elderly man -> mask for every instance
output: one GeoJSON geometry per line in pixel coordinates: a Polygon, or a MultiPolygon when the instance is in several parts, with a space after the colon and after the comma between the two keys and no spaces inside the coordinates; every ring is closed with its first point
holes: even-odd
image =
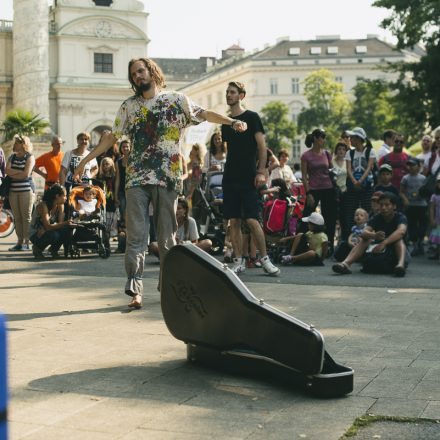
{"type": "Polygon", "coordinates": [[[51,141],[52,150],[40,156],[36,159],[35,164],[33,171],[37,174],[41,176],[45,179],[45,190],[46,190],[55,183],[59,183],[59,175],[61,167],[61,164],[64,154],[61,150],[61,147],[64,142],[60,136],[54,136],[51,141]]]}

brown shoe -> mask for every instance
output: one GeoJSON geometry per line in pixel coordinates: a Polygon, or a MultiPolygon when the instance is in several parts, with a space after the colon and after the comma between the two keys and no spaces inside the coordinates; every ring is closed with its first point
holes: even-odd
{"type": "Polygon", "coordinates": [[[140,309],[142,306],[142,296],[138,294],[139,295],[134,295],[131,302],[128,305],[128,307],[136,309],[140,309]]]}

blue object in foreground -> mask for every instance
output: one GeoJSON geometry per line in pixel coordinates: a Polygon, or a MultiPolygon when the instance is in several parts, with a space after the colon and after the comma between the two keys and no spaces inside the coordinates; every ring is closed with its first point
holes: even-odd
{"type": "Polygon", "coordinates": [[[7,361],[6,338],[6,328],[4,316],[0,313],[0,440],[7,440],[7,404],[8,400],[7,381],[7,361]]]}

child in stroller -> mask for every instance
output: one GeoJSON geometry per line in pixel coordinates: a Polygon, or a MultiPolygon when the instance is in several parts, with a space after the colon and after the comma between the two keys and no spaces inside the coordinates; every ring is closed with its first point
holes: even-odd
{"type": "Polygon", "coordinates": [[[79,186],[71,189],[69,196],[69,212],[70,218],[75,222],[75,227],[71,235],[66,252],[73,258],[79,258],[81,254],[80,250],[89,251],[96,251],[101,258],[108,258],[110,255],[110,250],[109,235],[107,231],[105,220],[106,216],[105,208],[106,204],[105,194],[101,188],[97,186],[79,186]]]}

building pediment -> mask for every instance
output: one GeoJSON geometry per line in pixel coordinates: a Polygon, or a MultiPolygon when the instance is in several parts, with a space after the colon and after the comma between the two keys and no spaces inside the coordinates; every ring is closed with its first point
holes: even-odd
{"type": "Polygon", "coordinates": [[[127,21],[120,20],[107,16],[95,16],[83,17],[69,22],[59,29],[57,35],[62,36],[89,37],[98,38],[121,39],[137,39],[148,40],[144,32],[127,21]]]}

